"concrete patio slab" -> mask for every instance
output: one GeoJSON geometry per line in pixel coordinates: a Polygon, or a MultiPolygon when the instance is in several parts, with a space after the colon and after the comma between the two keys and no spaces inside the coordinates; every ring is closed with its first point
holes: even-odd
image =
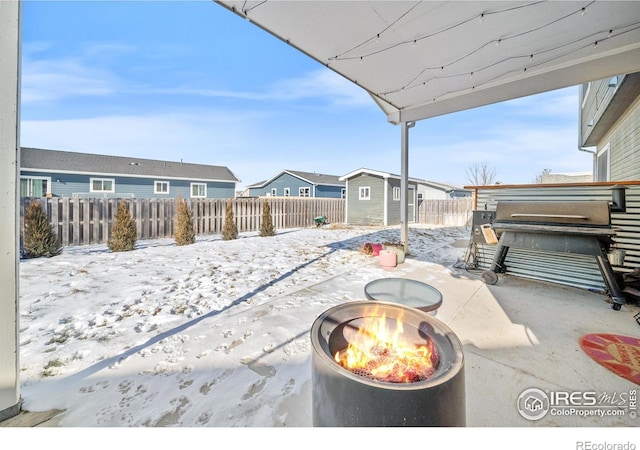
{"type": "MultiPolygon", "coordinates": [[[[277,405],[278,417],[286,418],[272,426],[312,427],[312,392],[307,367],[310,349],[303,342],[309,331],[310,323],[302,323],[294,330],[281,328],[282,319],[297,313],[290,308],[304,308],[304,317],[318,315],[331,306],[350,301],[364,299],[363,288],[372,279],[387,277],[405,277],[429,283],[441,291],[444,301],[434,316],[449,326],[462,341],[465,357],[466,403],[467,426],[476,428],[487,427],[637,427],[640,423],[629,408],[629,393],[638,389],[637,385],[600,366],[582,351],[578,341],[583,334],[601,332],[640,336],[640,326],[633,317],[640,309],[634,304],[624,305],[620,311],[614,311],[604,295],[585,290],[509,276],[501,276],[496,286],[483,283],[479,272],[440,265],[408,257],[404,263],[391,270],[378,267],[374,258],[364,270],[356,268],[325,280],[314,281],[263,304],[242,304],[211,319],[210,325],[223,329],[233,323],[239,335],[259,320],[269,330],[273,348],[283,348],[294,339],[299,340],[297,357],[290,360],[287,368],[278,369],[276,377],[288,377],[299,373],[297,393],[283,398],[277,405]],[[590,410],[617,411],[616,415],[590,415],[566,414],[568,408],[558,408],[538,420],[527,419],[518,411],[518,399],[523,392],[533,388],[548,393],[595,393],[602,403],[590,410]]],[[[66,426],[61,414],[51,420],[26,420],[24,415],[4,422],[2,426],[66,426]]],[[[257,362],[246,358],[240,362],[256,373],[261,367],[278,367],[279,355],[270,348],[257,362]]]]}

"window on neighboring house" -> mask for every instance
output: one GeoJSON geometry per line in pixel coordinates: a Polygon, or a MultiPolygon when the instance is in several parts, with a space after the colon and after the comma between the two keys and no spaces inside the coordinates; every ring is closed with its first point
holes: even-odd
{"type": "Polygon", "coordinates": [[[50,179],[46,178],[28,177],[20,178],[20,197],[43,197],[47,195],[45,194],[51,193],[50,188],[50,179]]]}
{"type": "Polygon", "coordinates": [[[299,197],[310,197],[310,188],[308,187],[300,187],[299,190],[299,197]]]}
{"type": "Polygon", "coordinates": [[[204,183],[191,183],[191,197],[194,198],[206,198],[207,194],[207,185],[204,183]]]}
{"type": "Polygon", "coordinates": [[[341,198],[344,199],[346,198],[346,188],[342,188],[341,191],[341,198]]]}
{"type": "Polygon", "coordinates": [[[360,187],[359,190],[359,200],[370,200],[370,187],[366,186],[368,187],[360,187]]]}
{"type": "Polygon", "coordinates": [[[273,197],[277,196],[277,188],[272,188],[271,191],[271,196],[275,196],[273,197]]]}
{"type": "Polygon", "coordinates": [[[393,200],[395,201],[399,201],[400,199],[400,187],[393,187],[393,200]]]}
{"type": "Polygon", "coordinates": [[[90,192],[100,192],[115,193],[115,179],[90,178],[90,192]]]}
{"type": "Polygon", "coordinates": [[[594,181],[600,182],[609,181],[610,177],[610,144],[607,144],[602,150],[597,153],[596,160],[596,180],[594,181]]]}
{"type": "Polygon", "coordinates": [[[154,193],[157,194],[169,194],[169,182],[167,181],[155,181],[154,184],[154,193]]]}
{"type": "Polygon", "coordinates": [[[290,188],[286,187],[288,188],[284,188],[284,195],[285,197],[289,197],[290,195],[290,188]]]}

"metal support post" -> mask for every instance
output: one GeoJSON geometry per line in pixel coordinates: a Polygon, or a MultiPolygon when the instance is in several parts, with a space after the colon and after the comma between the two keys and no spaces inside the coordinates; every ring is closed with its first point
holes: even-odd
{"type": "Polygon", "coordinates": [[[409,254],[408,229],[408,161],[409,139],[409,133],[408,129],[415,126],[415,122],[402,122],[401,127],[401,186],[400,207],[401,241],[404,246],[405,254],[409,254]]]}

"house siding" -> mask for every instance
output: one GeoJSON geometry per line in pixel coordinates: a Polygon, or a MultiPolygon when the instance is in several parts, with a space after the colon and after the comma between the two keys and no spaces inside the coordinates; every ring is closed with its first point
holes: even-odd
{"type": "Polygon", "coordinates": [[[423,199],[428,200],[445,200],[472,196],[472,191],[454,186],[440,183],[433,183],[422,180],[414,180],[417,187],[417,193],[421,194],[423,199]]]}
{"type": "Polygon", "coordinates": [[[393,200],[393,193],[394,187],[400,187],[400,180],[392,179],[387,179],[386,187],[387,191],[387,225],[395,225],[400,224],[400,200],[393,200]]]}
{"type": "Polygon", "coordinates": [[[294,197],[298,197],[300,188],[308,187],[310,190],[310,196],[314,197],[314,188],[313,184],[305,181],[288,173],[284,173],[279,176],[265,185],[264,187],[253,187],[249,189],[250,196],[264,196],[271,195],[272,189],[276,188],[276,196],[284,196],[284,188],[290,188],[290,196],[294,197]]]}
{"type": "Polygon", "coordinates": [[[417,185],[408,184],[408,194],[407,192],[408,200],[408,219],[409,223],[417,222],[417,208],[418,204],[417,197],[417,185]]]}
{"type": "Polygon", "coordinates": [[[385,180],[381,177],[374,176],[369,174],[363,174],[348,180],[347,185],[347,223],[359,225],[384,225],[384,192],[385,180]],[[359,187],[370,187],[370,200],[359,200],[359,187]]]}
{"type": "Polygon", "coordinates": [[[436,200],[444,200],[452,198],[447,192],[424,185],[418,184],[418,192],[423,195],[423,199],[436,200]]]}
{"type": "Polygon", "coordinates": [[[272,189],[276,189],[275,196],[284,196],[285,187],[290,189],[290,196],[295,197],[299,197],[299,188],[309,188],[310,193],[310,197],[323,198],[341,198],[341,190],[345,187],[319,184],[315,184],[304,180],[289,173],[283,173],[263,186],[249,187],[249,196],[272,196],[272,189]]]}
{"type": "Polygon", "coordinates": [[[342,189],[344,189],[344,186],[336,186],[320,185],[316,185],[316,197],[331,198],[342,198],[342,189]]]}
{"type": "Polygon", "coordinates": [[[21,171],[21,177],[51,178],[51,195],[58,197],[72,197],[78,194],[85,196],[94,195],[98,198],[102,193],[92,193],[90,187],[91,178],[111,179],[115,180],[115,193],[110,196],[132,196],[136,198],[176,198],[179,194],[184,198],[190,198],[190,187],[192,182],[207,183],[207,198],[235,198],[235,183],[229,182],[217,182],[198,180],[175,180],[163,178],[147,178],[112,176],[108,174],[81,175],[75,174],[65,174],[49,172],[21,171]],[[154,194],[154,181],[169,181],[169,194],[154,194]]]}
{"type": "Polygon", "coordinates": [[[610,160],[610,180],[614,181],[635,180],[640,179],[640,154],[637,152],[640,147],[640,95],[629,109],[616,123],[610,132],[604,138],[598,147],[603,147],[609,144],[610,160]]]}
{"type": "Polygon", "coordinates": [[[608,78],[582,85],[580,112],[580,145],[588,147],[595,147],[597,151],[594,161],[593,179],[597,181],[622,181],[635,180],[640,177],[640,160],[636,154],[640,141],[640,72],[608,78]]]}
{"type": "MultiPolygon", "coordinates": [[[[401,188],[401,180],[389,178],[387,185],[387,225],[397,225],[401,223],[401,200],[393,200],[393,191],[394,187],[401,188]]],[[[416,197],[416,184],[409,182],[408,185],[408,207],[407,214],[409,223],[415,222],[416,213],[415,206],[417,200],[416,197]]]]}
{"type": "MultiPolygon", "coordinates": [[[[581,107],[580,129],[582,138],[581,146],[588,141],[590,135],[595,128],[594,127],[602,117],[616,92],[616,88],[609,86],[609,82],[612,78],[608,78],[591,82],[582,86],[584,98],[581,107]]],[[[620,83],[624,77],[620,76],[617,81],[620,83]]]]}
{"type": "MultiPolygon", "coordinates": [[[[393,191],[394,187],[401,188],[401,180],[389,178],[387,185],[387,225],[396,225],[401,223],[401,200],[393,200],[393,191]]],[[[416,193],[416,184],[409,182],[408,185],[408,208],[407,213],[409,222],[415,222],[416,213],[415,215],[416,193]]]]}

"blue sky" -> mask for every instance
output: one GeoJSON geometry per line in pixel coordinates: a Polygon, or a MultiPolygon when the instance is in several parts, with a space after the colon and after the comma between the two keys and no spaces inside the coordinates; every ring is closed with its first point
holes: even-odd
{"type": "MultiPolygon", "coordinates": [[[[271,177],[285,169],[343,175],[362,167],[400,174],[400,127],[392,125],[364,91],[212,1],[27,1],[22,2],[21,146],[227,166],[240,178],[239,188],[271,177]]],[[[410,130],[409,173],[413,177],[462,186],[470,184],[467,172],[472,165],[484,162],[497,173],[496,179],[504,184],[532,182],[545,168],[555,173],[591,171],[592,155],[578,150],[578,87],[570,88],[420,121],[410,130]]]]}

